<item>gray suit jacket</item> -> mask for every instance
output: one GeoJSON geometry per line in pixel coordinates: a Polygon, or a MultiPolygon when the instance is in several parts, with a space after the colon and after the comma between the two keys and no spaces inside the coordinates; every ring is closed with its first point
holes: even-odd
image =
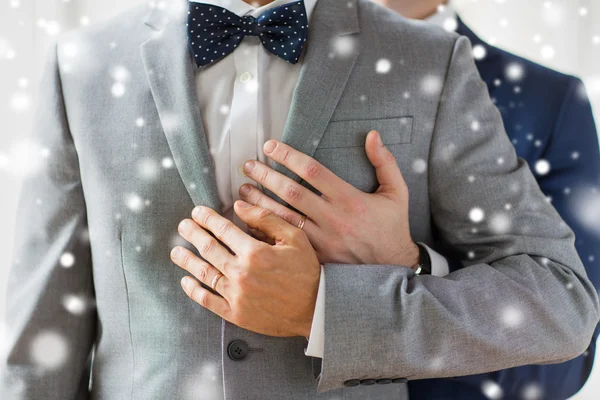
{"type": "MultiPolygon", "coordinates": [[[[232,325],[188,299],[178,284],[184,272],[170,261],[169,252],[176,243],[195,249],[177,235],[177,224],[201,203],[220,211],[221,207],[195,92],[194,69],[185,38],[186,0],[176,0],[179,12],[138,6],[105,23],[61,34],[47,61],[33,139],[50,154],[24,183],[18,211],[14,265],[12,269],[8,308],[9,344],[2,382],[2,398],[14,389],[27,399],[68,399],[87,396],[86,360],[94,347],[91,399],[260,399],[403,398],[405,383],[346,386],[360,379],[447,377],[496,370],[523,364],[559,362],[575,357],[586,349],[598,319],[598,299],[573,246],[574,235],[544,197],[525,162],[518,159],[473,62],[468,39],[432,26],[407,20],[366,0],[319,0],[314,13],[303,66],[282,140],[316,159],[362,191],[375,191],[378,182],[362,146],[369,129],[378,129],[397,159],[410,191],[410,223],[413,239],[463,254],[463,268],[445,277],[418,276],[405,266],[326,264],[325,351],[322,363],[303,354],[307,339],[266,337],[232,325]],[[71,314],[64,306],[64,296],[72,293],[94,300],[96,306],[81,314],[71,314]],[[227,345],[236,338],[248,342],[251,353],[241,362],[227,356],[227,345]],[[335,43],[340,37],[353,42],[350,53],[337,53],[335,43]],[[388,73],[376,73],[376,62],[385,56],[392,66],[388,73]],[[470,210],[479,207],[486,215],[478,224],[469,219],[470,210]],[[125,87],[113,89],[115,66],[127,69],[116,77],[125,87]],[[175,168],[160,168],[161,160],[173,157],[175,168]],[[54,343],[48,350],[38,343],[54,343]]],[[[277,169],[298,180],[297,176],[278,164],[277,169]]]]}

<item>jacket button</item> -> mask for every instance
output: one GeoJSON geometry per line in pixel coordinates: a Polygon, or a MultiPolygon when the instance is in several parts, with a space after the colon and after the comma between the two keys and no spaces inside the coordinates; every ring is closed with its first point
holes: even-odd
{"type": "Polygon", "coordinates": [[[384,379],[380,379],[376,380],[376,383],[379,384],[387,384],[392,383],[392,379],[386,378],[382,378],[384,379]]]}
{"type": "Polygon", "coordinates": [[[376,380],[374,379],[364,379],[360,381],[361,386],[362,385],[372,385],[376,383],[376,380]]]}
{"type": "Polygon", "coordinates": [[[360,380],[356,379],[351,379],[344,382],[344,386],[348,387],[352,387],[356,386],[360,384],[360,380]]]}
{"type": "Polygon", "coordinates": [[[228,344],[227,351],[229,358],[235,361],[243,360],[249,354],[249,349],[248,345],[245,341],[241,340],[234,340],[228,344]]]}
{"type": "Polygon", "coordinates": [[[407,379],[405,378],[396,378],[391,380],[393,381],[391,382],[396,383],[407,383],[407,379]]]}

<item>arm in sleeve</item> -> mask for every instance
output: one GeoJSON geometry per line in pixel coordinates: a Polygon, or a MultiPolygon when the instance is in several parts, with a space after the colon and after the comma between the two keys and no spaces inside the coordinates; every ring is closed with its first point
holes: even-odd
{"type": "Polygon", "coordinates": [[[317,391],[321,392],[342,387],[345,381],[353,379],[404,378],[411,380],[476,374],[528,364],[564,362],[579,355],[587,348],[599,318],[598,294],[588,278],[574,246],[574,235],[542,193],[527,164],[518,157],[506,134],[499,112],[492,102],[473,61],[470,43],[466,37],[458,36],[448,65],[431,143],[428,174],[432,218],[443,242],[463,255],[464,268],[444,276],[415,276],[411,268],[399,266],[325,264],[325,345],[317,391]],[[474,120],[478,120],[480,129],[470,129],[474,120]],[[465,178],[471,175],[475,177],[474,183],[465,178]]]}
{"type": "MultiPolygon", "coordinates": [[[[324,351],[324,313],[325,303],[324,299],[325,293],[325,278],[323,268],[323,264],[321,264],[320,278],[315,308],[310,333],[308,340],[307,348],[305,348],[305,355],[315,357],[322,358],[324,351]]],[[[448,262],[443,256],[423,243],[427,251],[431,260],[432,275],[439,276],[447,275],[449,271],[448,262]]]]}
{"type": "MultiPolygon", "coordinates": [[[[550,163],[550,173],[538,177],[538,182],[544,194],[550,198],[555,208],[575,234],[575,246],[584,265],[589,279],[595,287],[596,291],[600,290],[600,226],[590,217],[592,204],[600,204],[600,148],[592,110],[582,82],[576,78],[571,78],[554,128],[542,157],[550,163]]],[[[528,365],[508,369],[489,374],[483,374],[470,377],[461,377],[454,379],[478,386],[484,379],[491,379],[501,386],[505,395],[519,395],[530,382],[535,382],[544,393],[551,393],[556,398],[569,398],[581,389],[587,380],[593,365],[599,329],[598,325],[584,354],[563,363],[543,365],[528,365]]]]}
{"type": "Polygon", "coordinates": [[[8,340],[0,384],[0,397],[53,400],[81,399],[89,380],[85,373],[96,331],[96,316],[90,247],[88,233],[86,206],[81,184],[77,152],[69,130],[61,84],[56,42],[48,52],[43,74],[31,143],[46,151],[48,157],[41,157],[40,165],[24,178],[18,204],[16,223],[14,258],[9,278],[6,318],[8,340]],[[80,314],[82,303],[88,307],[80,314]]]}

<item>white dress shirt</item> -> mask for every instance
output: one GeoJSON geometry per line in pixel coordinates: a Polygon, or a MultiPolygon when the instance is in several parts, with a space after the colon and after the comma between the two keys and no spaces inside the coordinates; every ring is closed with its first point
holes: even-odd
{"type": "MultiPolygon", "coordinates": [[[[238,190],[241,185],[247,183],[257,186],[256,182],[245,176],[242,169],[244,163],[251,158],[272,166],[270,158],[266,157],[262,149],[265,142],[271,139],[280,140],[285,125],[304,56],[294,65],[268,52],[256,36],[246,36],[234,52],[218,61],[196,71],[196,86],[200,109],[209,147],[214,163],[219,196],[223,203],[222,215],[244,231],[248,232],[246,225],[233,211],[233,203],[240,198],[238,190]]],[[[324,312],[325,280],[322,264],[315,310],[308,343],[305,355],[323,358],[324,346],[324,312]]],[[[286,0],[276,0],[262,7],[255,7],[241,0],[189,0],[194,2],[212,4],[225,8],[239,16],[250,15],[257,17],[265,10],[294,1],[286,0]]],[[[447,260],[428,248],[432,262],[432,274],[444,275],[448,272],[447,260]]],[[[304,0],[308,22],[318,0],[304,0]]]]}

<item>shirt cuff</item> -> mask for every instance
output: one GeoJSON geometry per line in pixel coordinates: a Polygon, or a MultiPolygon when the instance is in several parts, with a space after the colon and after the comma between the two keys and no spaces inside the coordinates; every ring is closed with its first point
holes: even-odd
{"type": "Polygon", "coordinates": [[[444,276],[449,274],[449,265],[447,260],[443,256],[432,249],[422,242],[417,242],[424,246],[427,251],[431,261],[431,275],[438,276],[444,276]]]}
{"type": "Polygon", "coordinates": [[[323,358],[324,350],[324,318],[325,298],[324,300],[325,292],[325,277],[323,264],[321,264],[320,278],[317,296],[310,334],[308,340],[308,344],[304,351],[307,356],[323,358]]]}

